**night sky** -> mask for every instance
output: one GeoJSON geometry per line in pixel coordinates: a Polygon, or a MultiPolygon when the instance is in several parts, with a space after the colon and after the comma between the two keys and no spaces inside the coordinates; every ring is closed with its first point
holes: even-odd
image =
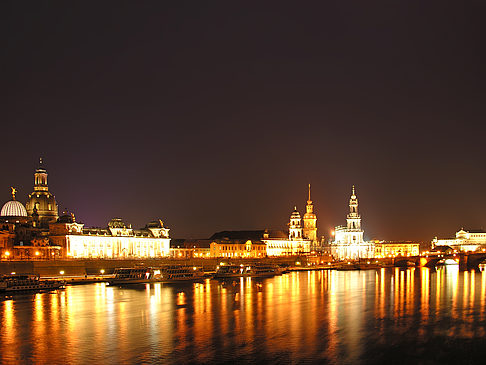
{"type": "Polygon", "coordinates": [[[67,208],[88,226],[105,226],[112,217],[120,217],[137,228],[159,216],[171,229],[171,237],[207,238],[216,231],[265,228],[284,229],[295,204],[303,214],[310,182],[318,220],[318,234],[328,236],[332,227],[345,223],[352,184],[356,185],[366,239],[423,240],[453,235],[460,228],[486,228],[485,155],[485,2],[339,0],[310,3],[209,1],[137,2],[3,1],[0,5],[1,165],[0,200],[9,201],[10,186],[18,187],[18,199],[24,202],[32,189],[34,171],[41,155],[48,170],[50,190],[55,194],[61,212],[67,208]]]}

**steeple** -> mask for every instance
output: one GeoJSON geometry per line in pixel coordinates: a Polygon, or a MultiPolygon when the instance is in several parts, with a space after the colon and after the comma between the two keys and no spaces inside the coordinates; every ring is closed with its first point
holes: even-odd
{"type": "Polygon", "coordinates": [[[311,199],[311,186],[312,185],[308,184],[308,198],[306,208],[306,212],[303,217],[303,233],[304,237],[314,242],[317,241],[317,232],[316,223],[317,219],[316,215],[313,211],[313,203],[311,199]]]}
{"type": "Polygon", "coordinates": [[[33,192],[29,195],[29,199],[26,205],[27,213],[34,218],[37,217],[40,226],[44,228],[48,227],[49,222],[55,222],[58,218],[58,207],[54,196],[49,192],[47,179],[48,175],[43,163],[43,159],[39,157],[39,164],[34,173],[34,183],[33,192]]]}
{"type": "Polygon", "coordinates": [[[300,214],[297,209],[296,205],[290,217],[289,228],[289,239],[292,240],[298,240],[302,239],[302,235],[301,218],[300,214]]]}
{"type": "Polygon", "coordinates": [[[16,200],[15,197],[17,191],[16,188],[12,187],[11,188],[12,200],[16,200]]]}
{"type": "Polygon", "coordinates": [[[41,156],[39,162],[39,166],[36,170],[34,176],[34,191],[48,191],[47,174],[47,172],[43,165],[43,161],[41,156]]]}
{"type": "Polygon", "coordinates": [[[358,199],[356,195],[355,187],[353,184],[352,191],[352,192],[349,203],[349,213],[347,216],[347,225],[348,229],[355,229],[360,230],[361,228],[361,219],[358,213],[358,199]]]}

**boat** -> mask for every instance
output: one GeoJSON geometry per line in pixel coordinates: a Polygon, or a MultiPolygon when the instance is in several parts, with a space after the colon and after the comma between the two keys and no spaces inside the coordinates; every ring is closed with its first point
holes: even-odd
{"type": "Polygon", "coordinates": [[[202,268],[186,266],[174,265],[169,266],[160,267],[160,271],[162,282],[168,283],[173,282],[198,281],[206,278],[206,275],[202,268]]]}
{"type": "Polygon", "coordinates": [[[346,262],[348,263],[340,263],[338,264],[333,268],[339,271],[345,271],[356,270],[360,270],[360,268],[359,264],[350,262],[346,262]]]}
{"type": "Polygon", "coordinates": [[[19,292],[28,291],[38,291],[53,290],[60,289],[65,287],[65,280],[40,280],[39,275],[33,274],[12,274],[0,277],[0,292],[5,293],[19,292]]]}
{"type": "Polygon", "coordinates": [[[158,268],[143,267],[129,268],[121,268],[115,269],[113,278],[108,280],[108,284],[111,286],[117,285],[134,284],[166,283],[177,282],[185,282],[202,280],[205,278],[205,274],[201,268],[177,265],[171,265],[158,268]]]}
{"type": "Polygon", "coordinates": [[[452,265],[459,265],[458,261],[455,260],[450,258],[446,258],[448,259],[443,259],[438,261],[435,266],[438,267],[452,265]]]}
{"type": "Polygon", "coordinates": [[[486,271],[486,260],[484,260],[480,262],[478,266],[479,270],[482,272],[486,271]]]}
{"type": "Polygon", "coordinates": [[[258,264],[242,264],[240,265],[230,265],[218,266],[215,273],[213,277],[218,279],[219,278],[223,279],[224,278],[249,277],[268,277],[282,274],[282,268],[274,265],[258,264]]]}

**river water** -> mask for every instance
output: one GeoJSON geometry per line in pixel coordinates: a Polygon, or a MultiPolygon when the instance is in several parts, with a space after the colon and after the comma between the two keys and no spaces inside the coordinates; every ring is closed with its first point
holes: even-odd
{"type": "Polygon", "coordinates": [[[443,364],[486,364],[486,272],[461,272],[454,266],[436,271],[427,269],[387,269],[364,271],[321,271],[295,272],[265,279],[248,278],[231,281],[208,280],[203,283],[178,285],[170,284],[143,285],[131,288],[110,287],[102,283],[70,287],[56,292],[18,295],[0,298],[0,363],[74,364],[147,363],[241,363],[284,364],[311,363],[354,364],[443,364]]]}

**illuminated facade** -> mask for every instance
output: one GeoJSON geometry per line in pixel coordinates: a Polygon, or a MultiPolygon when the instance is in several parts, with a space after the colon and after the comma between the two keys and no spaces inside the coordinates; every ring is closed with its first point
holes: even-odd
{"type": "Polygon", "coordinates": [[[170,245],[170,257],[178,259],[197,258],[210,258],[210,246],[211,240],[207,239],[172,239],[170,245]]]}
{"type": "Polygon", "coordinates": [[[266,256],[266,245],[261,240],[263,231],[223,231],[214,234],[210,239],[210,257],[239,258],[261,258],[266,256]]]}
{"type": "Polygon", "coordinates": [[[353,186],[349,204],[349,212],[347,216],[347,226],[337,226],[334,231],[335,237],[334,242],[331,243],[331,255],[337,259],[342,260],[347,259],[370,258],[374,257],[374,244],[370,242],[365,242],[363,237],[364,232],[361,228],[361,217],[358,212],[358,199],[355,192],[355,187],[353,186]]]}
{"type": "Polygon", "coordinates": [[[374,248],[375,258],[380,258],[400,256],[418,256],[420,253],[420,243],[407,241],[400,242],[376,241],[374,241],[374,248]]]}
{"type": "Polygon", "coordinates": [[[308,188],[308,198],[306,208],[306,212],[303,216],[303,237],[309,240],[314,244],[317,242],[317,217],[313,210],[313,203],[311,199],[311,186],[309,183],[308,188]]]}
{"type": "Polygon", "coordinates": [[[48,177],[47,171],[44,167],[41,158],[40,160],[40,165],[36,170],[34,176],[34,191],[29,196],[29,198],[26,204],[26,209],[28,213],[32,218],[34,226],[39,226],[45,228],[52,222],[56,222],[58,218],[58,206],[55,198],[53,194],[49,192],[47,177],[48,177]]]}
{"type": "MultiPolygon", "coordinates": [[[[289,232],[287,237],[281,235],[279,231],[267,231],[264,235],[263,241],[266,245],[266,251],[268,256],[285,256],[309,254],[311,250],[311,240],[304,237],[303,229],[301,223],[301,218],[300,214],[295,207],[290,217],[289,226],[289,232]]],[[[309,231],[311,234],[315,233],[312,227],[309,231]]]]}
{"type": "Polygon", "coordinates": [[[456,232],[456,238],[439,239],[436,237],[432,242],[432,248],[435,248],[435,246],[450,246],[454,250],[462,252],[472,252],[481,250],[486,249],[486,232],[479,230],[473,230],[467,231],[462,229],[456,232]]]}
{"type": "Polygon", "coordinates": [[[125,225],[120,219],[112,219],[109,223],[107,229],[95,228],[84,228],[84,224],[76,223],[73,215],[65,215],[59,219],[59,222],[50,224],[50,239],[53,244],[64,249],[64,256],[71,258],[148,258],[165,257],[169,256],[170,242],[169,233],[169,229],[164,227],[162,221],[152,222],[142,229],[133,229],[129,226],[125,225]]]}

